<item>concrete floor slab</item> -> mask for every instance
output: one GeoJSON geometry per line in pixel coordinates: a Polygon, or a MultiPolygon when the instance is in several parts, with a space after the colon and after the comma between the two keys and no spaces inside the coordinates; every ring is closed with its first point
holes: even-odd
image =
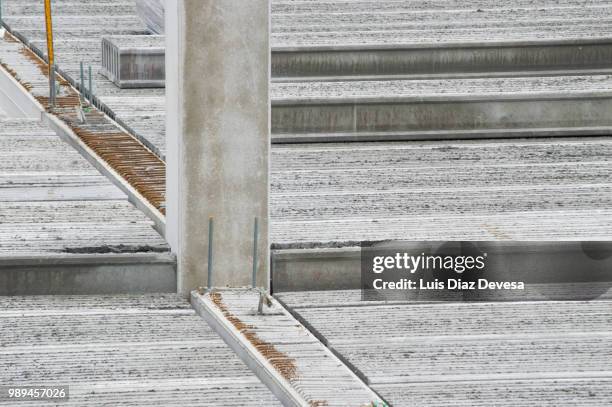
{"type": "Polygon", "coordinates": [[[262,313],[257,312],[261,294],[255,290],[242,289],[234,290],[229,289],[203,293],[192,293],[192,303],[200,315],[212,326],[286,406],[365,406],[381,404],[382,400],[310,333],[272,298],[268,298],[269,303],[262,303],[262,313]]]}
{"type": "Polygon", "coordinates": [[[103,176],[75,150],[35,119],[5,119],[0,120],[0,185],[3,192],[0,197],[0,295],[62,293],[101,293],[174,291],[176,287],[175,260],[163,238],[153,229],[153,222],[131,204],[124,193],[103,176]]]}
{"type": "Polygon", "coordinates": [[[392,405],[442,406],[447,405],[474,406],[501,405],[588,406],[605,405],[612,396],[612,371],[608,368],[612,350],[609,346],[612,324],[612,304],[608,298],[597,301],[528,301],[497,303],[444,302],[434,304],[425,302],[383,303],[358,301],[359,290],[339,292],[284,293],[278,297],[300,321],[310,327],[312,331],[374,389],[392,405]],[[371,340],[374,331],[377,340],[371,340]]]}
{"type": "MultiPolygon", "coordinates": [[[[0,343],[0,380],[7,385],[42,385],[50,380],[70,387],[70,399],[61,405],[80,406],[124,405],[129,406],[148,406],[155,404],[174,406],[193,406],[219,403],[230,406],[281,406],[274,397],[223,342],[195,313],[188,303],[175,295],[147,295],[143,296],[0,297],[0,328],[3,333],[0,343]]],[[[22,405],[41,405],[23,401],[22,405]]]]}

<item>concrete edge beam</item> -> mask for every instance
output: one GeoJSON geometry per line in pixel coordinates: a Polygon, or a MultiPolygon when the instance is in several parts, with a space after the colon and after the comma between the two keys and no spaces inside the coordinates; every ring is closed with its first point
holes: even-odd
{"type": "Polygon", "coordinates": [[[196,311],[222,338],[285,406],[344,405],[348,396],[334,391],[333,385],[347,385],[347,378],[360,397],[367,397],[360,405],[382,405],[383,401],[361,378],[294,317],[282,304],[272,297],[268,297],[269,304],[264,306],[268,310],[259,315],[250,317],[245,329],[239,330],[236,326],[236,322],[243,318],[246,297],[252,300],[255,307],[260,294],[257,290],[241,289],[230,289],[201,293],[194,291],[191,295],[191,303],[196,311]],[[334,367],[332,372],[324,372],[332,375],[332,380],[337,377],[340,383],[326,383],[323,389],[309,377],[305,378],[300,376],[307,373],[301,369],[309,369],[308,375],[317,375],[316,369],[327,365],[324,360],[332,359],[334,367]],[[296,366],[294,371],[295,377],[289,379],[273,364],[279,358],[286,358],[287,362],[296,366]],[[287,353],[275,349],[281,344],[295,344],[300,348],[308,348],[306,359],[300,359],[300,350],[287,353]],[[211,298],[216,294],[223,297],[222,307],[211,298]],[[280,338],[278,343],[267,342],[264,338],[269,336],[280,338]],[[232,297],[228,300],[225,294],[232,293],[238,294],[237,298],[232,297]],[[284,327],[280,336],[274,332],[284,327]],[[263,342],[259,347],[254,346],[253,342],[263,342]],[[313,358],[319,360],[320,364],[313,363],[313,358]],[[261,327],[255,325],[255,320],[260,323],[261,327]],[[326,393],[328,399],[320,398],[326,393]],[[259,348],[266,350],[264,355],[259,348]],[[281,326],[276,325],[274,321],[278,322],[281,326]]]}
{"type": "Polygon", "coordinates": [[[375,102],[367,100],[295,101],[274,102],[272,110],[272,132],[277,140],[287,133],[294,139],[303,134],[312,139],[313,134],[329,133],[369,134],[378,133],[377,138],[382,139],[381,134],[423,134],[427,132],[439,132],[443,136],[447,131],[460,135],[464,132],[481,132],[485,134],[507,134],[521,129],[524,134],[532,131],[540,135],[546,134],[546,129],[556,129],[549,134],[559,133],[559,129],[564,129],[563,134],[576,129],[612,126],[612,119],[609,114],[612,109],[612,95],[582,95],[578,97],[557,97],[543,98],[540,94],[532,97],[512,98],[482,97],[478,100],[466,98],[446,101],[430,100],[395,99],[375,102]]]}
{"type": "Polygon", "coordinates": [[[158,43],[163,43],[163,39],[158,36],[110,36],[102,38],[102,44],[101,73],[120,88],[144,88],[165,87],[165,48],[158,43]]]}
{"type": "Polygon", "coordinates": [[[211,328],[220,335],[223,340],[257,376],[271,391],[285,407],[301,407],[307,405],[301,397],[272,366],[269,361],[262,357],[254,345],[244,339],[239,331],[233,326],[216,306],[211,301],[195,291],[191,293],[191,304],[196,311],[211,328]]]}
{"type": "Polygon", "coordinates": [[[84,261],[80,263],[76,260],[67,262],[46,262],[39,264],[29,264],[24,261],[22,265],[0,265],[0,295],[87,295],[165,293],[176,293],[176,268],[174,262],[166,260],[156,261],[149,259],[143,262],[131,261],[123,262],[97,258],[97,262],[92,260],[84,261]]]}
{"type": "Polygon", "coordinates": [[[271,256],[272,289],[274,293],[292,291],[355,289],[361,288],[360,259],[361,253],[359,247],[346,247],[348,248],[309,249],[273,250],[271,256]]]}
{"type": "Polygon", "coordinates": [[[481,72],[495,72],[532,71],[558,69],[585,69],[608,68],[612,62],[612,42],[557,43],[552,41],[532,44],[524,43],[456,45],[450,44],[445,47],[408,47],[399,45],[388,47],[354,49],[350,47],[331,49],[273,49],[272,64],[272,77],[302,77],[364,75],[398,75],[443,74],[481,72]]]}
{"type": "MultiPolygon", "coordinates": [[[[272,49],[271,72],[273,78],[340,77],[353,76],[442,75],[503,72],[508,75],[525,75],[531,72],[561,70],[608,69],[612,63],[612,41],[575,43],[550,42],[538,43],[475,44],[451,45],[445,47],[408,47],[400,45],[385,47],[356,49],[352,47],[315,48],[272,49]]],[[[102,48],[102,59],[103,71],[108,78],[120,87],[165,87],[165,71],[163,65],[165,47],[136,48],[123,48],[110,44],[104,37],[102,48]],[[146,80],[137,76],[120,74],[129,72],[152,76],[146,80]],[[129,59],[126,64],[121,59],[129,59]]]]}
{"type": "MultiPolygon", "coordinates": [[[[506,273],[519,280],[529,276],[536,268],[539,276],[546,276],[551,281],[559,279],[558,283],[573,283],[565,280],[575,275],[575,270],[583,265],[585,261],[590,262],[592,270],[588,282],[596,284],[600,283],[607,284],[612,282],[612,244],[603,242],[559,241],[511,241],[487,242],[493,252],[489,253],[489,259],[493,261],[502,257],[508,265],[506,273]],[[529,259],[538,263],[523,264],[526,253],[530,254],[529,259]]],[[[272,250],[272,273],[273,289],[275,293],[295,291],[355,290],[361,288],[361,248],[353,246],[342,248],[272,250]]]]}
{"type": "Polygon", "coordinates": [[[401,141],[453,140],[466,140],[512,138],[555,137],[598,136],[609,136],[612,132],[612,126],[591,126],[593,127],[543,128],[492,129],[472,130],[445,130],[381,132],[356,132],[320,133],[281,133],[272,135],[272,144],[280,144],[321,143],[354,142],[401,141]]]}
{"type": "Polygon", "coordinates": [[[19,266],[40,266],[44,265],[57,266],[86,265],[110,265],[115,264],[119,265],[132,264],[174,264],[176,260],[174,255],[170,253],[152,253],[142,252],[140,253],[126,253],[108,254],[104,253],[100,254],[46,254],[27,256],[0,256],[0,268],[19,266]]]}

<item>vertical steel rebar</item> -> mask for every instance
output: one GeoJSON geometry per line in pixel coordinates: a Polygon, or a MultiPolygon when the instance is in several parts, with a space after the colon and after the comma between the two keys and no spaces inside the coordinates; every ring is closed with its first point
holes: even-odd
{"type": "Polygon", "coordinates": [[[56,68],[55,64],[51,64],[50,67],[50,96],[49,103],[53,108],[56,104],[56,97],[57,91],[56,87],[55,72],[56,68]]]}
{"type": "Polygon", "coordinates": [[[258,259],[258,244],[259,226],[258,217],[255,217],[254,222],[254,227],[253,250],[253,256],[252,279],[252,286],[254,289],[257,285],[257,281],[258,259]]]}
{"type": "Polygon", "coordinates": [[[85,80],[84,75],[84,65],[82,61],[80,63],[80,95],[81,103],[84,104],[84,100],[86,99],[85,80]]]}
{"type": "Polygon", "coordinates": [[[211,216],[209,219],[208,242],[208,262],[207,271],[208,275],[207,280],[207,285],[210,290],[212,287],[212,278],[213,256],[213,219],[211,216]]]}
{"type": "Polygon", "coordinates": [[[88,66],[89,86],[89,100],[91,105],[94,106],[94,102],[93,97],[94,99],[93,90],[93,85],[92,70],[91,65],[88,66]]]}

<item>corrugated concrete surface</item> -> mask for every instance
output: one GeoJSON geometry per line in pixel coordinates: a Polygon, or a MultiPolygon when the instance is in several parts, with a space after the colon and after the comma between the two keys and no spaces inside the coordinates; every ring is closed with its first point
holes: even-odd
{"type": "MultiPolygon", "coordinates": [[[[363,240],[400,239],[517,239],[560,240],[605,239],[610,237],[609,191],[611,143],[608,137],[592,138],[499,141],[469,141],[275,145],[272,150],[272,182],[271,189],[272,241],[276,248],[307,247],[347,247],[363,240]]],[[[36,70],[19,72],[35,85],[34,92],[45,92],[44,77],[36,70]]],[[[13,44],[1,55],[4,60],[15,64],[19,55],[13,44]]],[[[143,115],[151,105],[151,99],[142,99],[143,115]]],[[[130,115],[130,104],[122,107],[122,114],[130,115]]],[[[163,117],[163,105],[158,105],[159,118],[163,117]]]]}
{"type": "Polygon", "coordinates": [[[612,403],[612,346],[612,303],[609,298],[595,301],[555,301],[488,303],[433,303],[399,302],[391,304],[359,302],[359,291],[332,292],[286,293],[277,296],[300,320],[305,322],[330,348],[357,371],[371,387],[394,406],[535,406],[603,406],[612,403]]]}
{"type": "MultiPolygon", "coordinates": [[[[607,1],[582,2],[573,0],[506,3],[489,0],[465,2],[406,2],[388,1],[272,2],[272,49],[298,51],[336,49],[360,49],[393,47],[416,48],[447,47],[459,44],[513,44],[517,47],[490,67],[490,72],[504,70],[495,64],[515,63],[519,70],[540,64],[544,70],[567,68],[588,70],[609,68],[610,51],[605,49],[581,50],[583,46],[604,46],[610,42],[609,20],[612,8],[607,1]],[[527,43],[579,44],[578,51],[562,51],[547,62],[538,63],[536,54],[519,56],[527,43]]],[[[578,95],[588,93],[600,97],[610,90],[608,76],[585,76],[575,78],[562,76],[552,79],[545,76],[528,79],[475,79],[471,81],[429,81],[386,84],[381,82],[359,84],[330,82],[319,84],[308,81],[304,83],[272,86],[274,104],[286,101],[294,91],[301,95],[324,95],[326,104],[341,100],[349,104],[364,94],[379,98],[397,92],[401,94],[410,88],[412,96],[428,98],[465,96],[469,98],[516,97],[515,88],[532,99],[542,95],[537,89],[545,89],[549,95],[578,95]]],[[[100,38],[104,35],[145,34],[144,24],[137,18],[133,3],[126,0],[78,3],[73,8],[68,0],[55,4],[56,52],[59,68],[78,82],[80,61],[91,64],[97,74],[101,60],[100,38]]],[[[120,91],[102,75],[95,74],[96,94],[127,128],[142,137],[151,148],[163,157],[165,150],[163,89],[133,89],[120,91]]],[[[474,128],[525,127],[523,135],[529,135],[529,128],[549,128],[551,135],[558,126],[580,127],[580,120],[563,123],[563,118],[579,117],[583,126],[609,126],[602,116],[599,121],[576,112],[594,108],[581,106],[565,109],[556,103],[547,110],[565,112],[548,123],[527,118],[534,108],[526,106],[522,115],[512,121],[512,115],[502,115],[501,121],[486,121],[474,128]]],[[[41,5],[33,0],[21,1],[5,1],[5,21],[31,44],[44,52],[45,44],[41,5]]],[[[280,111],[274,117],[276,131],[283,133],[311,131],[315,132],[343,122],[343,117],[350,122],[357,119],[332,111],[322,114],[309,111],[290,114],[280,111]],[[312,116],[321,116],[308,126],[303,120],[314,120],[312,116]]],[[[415,55],[408,64],[410,73],[446,72],[441,67],[450,57],[441,55],[421,67],[423,55],[415,55]]],[[[484,51],[469,51],[470,56],[458,59],[456,65],[465,71],[484,51]]],[[[310,63],[323,71],[342,56],[335,56],[310,63]]],[[[372,128],[372,117],[394,116],[391,111],[365,114],[372,128]]],[[[367,58],[378,60],[374,65],[393,66],[394,56],[384,62],[373,56],[367,58]]],[[[421,133],[401,137],[443,137],[441,133],[427,134],[421,133]]],[[[484,105],[479,111],[465,113],[469,117],[477,117],[487,109],[484,105]]],[[[302,62],[298,61],[287,62],[289,71],[302,62]]],[[[349,58],[344,67],[350,71],[354,68],[349,58]]],[[[396,131],[409,132],[415,130],[405,126],[396,131]]],[[[427,112],[423,112],[417,121],[426,121],[427,112]]],[[[445,123],[444,119],[436,116],[434,122],[445,123]]],[[[590,128],[586,134],[597,133],[596,129],[590,128]]],[[[484,63],[496,57],[483,57],[484,63]]],[[[337,131],[350,131],[341,125],[337,131]]],[[[443,130],[453,129],[449,126],[442,126],[443,130]]]]}
{"type": "MultiPolygon", "coordinates": [[[[0,340],[0,381],[5,385],[68,385],[70,389],[70,400],[59,405],[82,406],[106,406],[110,405],[143,406],[159,405],[172,406],[224,405],[231,406],[281,406],[274,397],[211,329],[197,316],[188,303],[174,295],[150,295],[146,296],[110,296],[0,297],[0,328],[3,334],[0,340]]],[[[40,402],[18,402],[25,406],[41,405],[40,402]]]]}
{"type": "Polygon", "coordinates": [[[553,240],[610,239],[610,156],[612,144],[608,138],[586,139],[498,141],[344,144],[319,144],[292,146],[275,146],[272,151],[272,194],[273,242],[281,247],[350,245],[350,241],[391,239],[432,240],[480,239],[553,240]]]}
{"type": "Polygon", "coordinates": [[[0,253],[3,257],[12,256],[46,255],[50,256],[69,253],[105,252],[122,251],[119,247],[124,246],[123,252],[168,252],[168,245],[152,227],[152,222],[128,202],[126,196],[73,149],[50,130],[41,126],[37,121],[26,119],[0,120],[0,187],[3,192],[0,198],[0,253]]]}
{"type": "Polygon", "coordinates": [[[74,149],[37,120],[0,118],[0,237],[0,295],[34,294],[175,292],[176,286],[175,260],[166,242],[153,227],[153,222],[131,204],[126,195],[101,174],[74,149]]]}
{"type": "Polygon", "coordinates": [[[234,290],[226,289],[201,294],[193,292],[192,303],[198,312],[228,343],[272,390],[286,406],[311,406],[366,407],[382,404],[382,400],[324,346],[303,326],[272,298],[262,305],[261,313],[257,312],[261,294],[256,290],[240,289],[234,290]]]}

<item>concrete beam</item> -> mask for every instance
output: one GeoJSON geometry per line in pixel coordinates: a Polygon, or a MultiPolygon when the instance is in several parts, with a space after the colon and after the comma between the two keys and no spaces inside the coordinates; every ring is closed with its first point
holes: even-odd
{"type": "Polygon", "coordinates": [[[150,35],[126,35],[122,36],[110,36],[102,38],[102,62],[101,73],[120,88],[153,88],[165,86],[165,37],[150,35]]]}
{"type": "Polygon", "coordinates": [[[214,218],[213,270],[212,286],[250,286],[252,273],[254,218],[259,218],[258,271],[257,286],[267,287],[269,279],[268,206],[269,185],[268,178],[270,113],[269,92],[270,69],[269,22],[269,0],[244,1],[240,0],[170,0],[166,2],[167,134],[167,238],[178,257],[178,291],[187,296],[193,288],[207,285],[208,219],[214,218]]]}

